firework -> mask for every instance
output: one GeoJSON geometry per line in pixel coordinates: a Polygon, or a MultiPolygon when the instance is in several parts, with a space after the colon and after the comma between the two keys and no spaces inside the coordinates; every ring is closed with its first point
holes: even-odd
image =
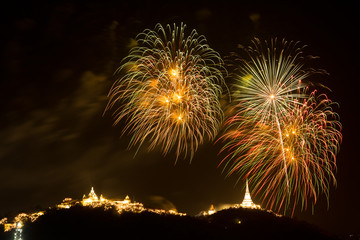
{"type": "Polygon", "coordinates": [[[167,25],[164,29],[163,25],[157,24],[154,30],[148,29],[141,33],[137,37],[138,46],[131,49],[129,54],[124,60],[118,71],[122,76],[115,83],[109,93],[109,101],[106,111],[119,103],[121,104],[115,112],[115,124],[124,118],[128,121],[124,131],[133,136],[128,147],[136,145],[140,146],[146,141],[150,141],[149,150],[159,145],[164,154],[174,150],[177,158],[181,154],[192,159],[195,152],[200,144],[215,137],[222,122],[223,116],[219,100],[222,93],[223,75],[223,63],[218,53],[208,46],[205,37],[192,30],[189,35],[185,34],[186,25],[174,26],[167,25]]]}
{"type": "Polygon", "coordinates": [[[302,48],[297,47],[298,43],[283,41],[281,45],[274,39],[264,47],[258,40],[254,40],[254,48],[248,48],[249,61],[242,60],[235,79],[233,99],[236,104],[233,111],[237,113],[226,120],[227,128],[222,138],[226,143],[222,150],[227,153],[222,163],[225,163],[225,169],[229,169],[228,174],[237,173],[244,178],[248,178],[253,187],[255,194],[260,194],[267,207],[278,212],[282,209],[286,210],[290,208],[294,211],[295,207],[301,203],[302,209],[307,208],[309,198],[314,205],[320,193],[324,193],[328,198],[329,186],[336,183],[333,171],[336,169],[336,157],[341,139],[340,126],[337,114],[333,112],[333,103],[324,95],[316,96],[316,90],[307,95],[309,84],[306,80],[316,71],[305,69],[302,48]]]}

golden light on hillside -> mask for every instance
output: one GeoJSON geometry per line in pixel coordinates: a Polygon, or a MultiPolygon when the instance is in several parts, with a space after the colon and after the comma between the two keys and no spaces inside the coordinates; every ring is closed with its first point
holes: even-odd
{"type": "MultiPolygon", "coordinates": [[[[132,212],[139,213],[145,211],[153,212],[159,214],[167,214],[178,215],[182,216],[187,214],[179,213],[175,210],[169,210],[157,209],[145,208],[142,203],[132,201],[128,195],[122,200],[113,200],[105,198],[102,194],[98,197],[94,190],[93,186],[87,196],[84,193],[82,200],[78,200],[70,198],[65,198],[61,203],[56,205],[56,209],[69,209],[74,206],[78,205],[83,206],[96,208],[97,207],[104,207],[105,210],[115,208],[120,215],[123,212],[132,212]]],[[[21,229],[25,223],[30,221],[32,222],[36,221],[38,217],[44,215],[45,211],[40,211],[33,213],[29,214],[25,213],[21,213],[16,216],[13,221],[9,222],[7,218],[0,219],[0,225],[4,225],[4,232],[10,231],[14,229],[21,229]]]]}

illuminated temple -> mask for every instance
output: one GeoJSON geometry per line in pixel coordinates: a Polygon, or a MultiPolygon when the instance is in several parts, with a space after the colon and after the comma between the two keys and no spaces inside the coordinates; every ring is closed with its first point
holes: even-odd
{"type": "MultiPolygon", "coordinates": [[[[87,196],[84,194],[82,199],[78,200],[70,198],[65,198],[61,203],[56,205],[56,209],[69,209],[74,206],[78,205],[88,207],[104,207],[105,211],[107,209],[115,208],[119,214],[124,211],[128,211],[138,213],[145,211],[153,212],[158,214],[162,214],[187,215],[183,213],[179,213],[175,210],[169,210],[157,209],[145,208],[142,203],[130,201],[129,195],[122,200],[112,200],[104,198],[102,193],[99,198],[92,187],[89,194],[87,196]]],[[[34,222],[39,216],[44,215],[45,211],[42,211],[29,214],[25,213],[21,213],[16,216],[13,221],[10,221],[6,218],[0,219],[0,225],[4,225],[4,231],[10,231],[15,229],[15,234],[21,231],[24,223],[29,221],[34,222]]]]}
{"type": "Polygon", "coordinates": [[[251,198],[249,189],[248,184],[248,180],[246,180],[246,190],[244,198],[242,202],[239,206],[243,208],[262,209],[261,208],[261,206],[259,205],[254,204],[251,198]]]}
{"type": "Polygon", "coordinates": [[[79,205],[91,207],[103,207],[106,209],[108,209],[114,206],[119,213],[123,211],[141,212],[150,209],[145,209],[142,203],[134,202],[133,203],[127,195],[124,200],[112,200],[104,198],[102,194],[98,197],[94,190],[93,186],[87,196],[84,193],[82,200],[74,200],[71,198],[65,198],[62,203],[57,205],[57,208],[71,208],[72,206],[79,205]]]}
{"type": "Polygon", "coordinates": [[[159,214],[165,214],[186,215],[183,213],[179,213],[175,210],[169,210],[157,209],[145,208],[142,203],[131,201],[128,195],[122,200],[113,200],[107,199],[101,194],[99,198],[94,190],[93,186],[87,196],[84,193],[82,200],[74,200],[70,198],[65,198],[62,203],[57,205],[57,208],[69,208],[75,205],[79,205],[90,207],[104,207],[105,209],[114,208],[120,213],[124,211],[129,211],[139,213],[144,211],[148,211],[153,212],[159,214]]]}
{"type": "MultiPolygon", "coordinates": [[[[251,197],[248,184],[248,180],[246,180],[246,189],[245,194],[243,200],[241,204],[237,204],[225,207],[221,209],[234,208],[245,208],[258,209],[262,209],[261,206],[254,203],[253,202],[251,198],[251,197]]],[[[213,205],[211,205],[210,209],[206,211],[202,211],[199,215],[204,215],[202,216],[210,215],[214,214],[216,211],[213,205]]]]}

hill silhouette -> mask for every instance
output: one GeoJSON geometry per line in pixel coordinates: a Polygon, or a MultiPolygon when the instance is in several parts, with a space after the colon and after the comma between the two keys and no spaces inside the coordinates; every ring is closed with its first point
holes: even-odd
{"type": "MultiPolygon", "coordinates": [[[[196,217],[190,216],[183,216],[164,214],[162,215],[145,211],[140,213],[126,212],[119,214],[115,209],[105,210],[102,208],[94,208],[88,207],[76,206],[69,209],[53,209],[49,210],[35,222],[25,224],[23,228],[23,240],[45,240],[97,239],[122,239],[126,238],[133,239],[227,239],[231,238],[242,239],[302,239],[331,240],[336,238],[326,234],[310,224],[285,217],[277,217],[273,214],[265,211],[249,209],[235,208],[219,211],[212,215],[196,217]]],[[[12,234],[2,232],[1,239],[12,239],[12,234]]]]}

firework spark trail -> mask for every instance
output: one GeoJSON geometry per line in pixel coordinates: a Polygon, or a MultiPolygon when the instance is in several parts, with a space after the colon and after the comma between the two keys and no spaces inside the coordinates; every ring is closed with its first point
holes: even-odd
{"type": "Polygon", "coordinates": [[[256,38],[253,47],[247,48],[248,60],[241,59],[236,70],[238,74],[234,76],[235,81],[232,98],[235,103],[232,110],[236,114],[225,121],[226,130],[221,139],[226,143],[221,151],[227,153],[221,163],[225,163],[224,170],[228,168],[228,175],[238,173],[241,177],[249,179],[249,183],[254,185],[254,194],[260,194],[267,207],[278,212],[292,208],[292,215],[296,206],[301,203],[301,209],[306,209],[310,198],[312,205],[316,203],[319,194],[324,193],[328,199],[330,185],[336,182],[334,174],[336,167],[336,156],[342,136],[337,114],[332,111],[334,104],[323,94],[316,96],[316,90],[308,94],[308,88],[310,84],[306,82],[309,76],[317,71],[310,69],[305,69],[302,48],[298,47],[298,43],[284,41],[280,44],[275,39],[264,45],[256,38]]]}
{"type": "Polygon", "coordinates": [[[157,24],[154,30],[148,29],[141,33],[137,37],[138,46],[132,49],[127,57],[123,60],[123,64],[118,71],[122,75],[109,92],[109,101],[106,111],[119,103],[123,103],[115,112],[115,125],[122,119],[127,119],[127,124],[123,132],[127,132],[133,136],[128,147],[140,146],[146,141],[150,142],[149,149],[160,146],[164,155],[173,150],[176,152],[176,160],[182,153],[185,159],[189,154],[191,160],[199,145],[206,140],[211,140],[216,136],[223,119],[223,113],[219,101],[222,91],[224,66],[219,54],[207,45],[205,37],[192,30],[189,35],[185,34],[186,25],[174,26],[167,25],[164,29],[163,25],[157,24]]]}
{"type": "Polygon", "coordinates": [[[289,186],[289,178],[287,172],[286,156],[285,155],[284,144],[282,134],[281,128],[278,117],[277,118],[277,113],[275,104],[274,103],[275,117],[276,123],[278,128],[279,138],[280,139],[281,149],[283,161],[284,167],[284,171],[286,178],[287,191],[290,195],[289,186]]]}

